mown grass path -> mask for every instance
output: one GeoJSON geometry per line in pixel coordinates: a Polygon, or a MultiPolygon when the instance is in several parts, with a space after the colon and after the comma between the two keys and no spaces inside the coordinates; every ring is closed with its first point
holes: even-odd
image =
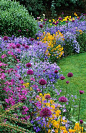
{"type": "MultiPolygon", "coordinates": [[[[59,79],[58,84],[62,89],[63,87],[63,92],[60,94],[63,95],[64,93],[64,89],[65,91],[66,87],[68,87],[68,91],[70,94],[71,95],[77,95],[77,97],[76,104],[78,105],[79,103],[79,96],[80,98],[79,90],[84,90],[84,94],[81,94],[82,99],[81,102],[81,108],[80,119],[84,120],[85,122],[86,120],[86,53],[82,53],[78,54],[66,57],[62,59],[58,62],[58,66],[62,69],[60,69],[60,73],[64,74],[62,75],[65,76],[65,80],[60,80],[59,79]],[[69,78],[71,77],[67,77],[67,75],[70,71],[71,72],[73,73],[73,77],[69,78]],[[66,84],[66,80],[67,81],[71,82],[68,84],[66,84]]],[[[75,113],[75,115],[77,120],[77,116],[76,115],[78,115],[78,106],[77,108],[77,109],[75,113]]]]}

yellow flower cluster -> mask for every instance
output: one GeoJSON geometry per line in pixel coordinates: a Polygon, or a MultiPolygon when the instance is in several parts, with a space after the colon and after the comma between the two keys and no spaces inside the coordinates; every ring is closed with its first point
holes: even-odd
{"type": "Polygon", "coordinates": [[[59,110],[60,104],[56,107],[55,104],[54,100],[49,99],[49,101],[48,99],[46,103],[45,100],[46,100],[45,97],[47,95],[51,95],[48,93],[43,95],[41,92],[38,97],[35,99],[37,100],[42,104],[42,108],[46,107],[50,107],[51,113],[52,111],[52,119],[51,116],[48,120],[48,122],[46,126],[47,126],[48,130],[48,132],[46,133],[51,133],[52,131],[52,130],[53,129],[55,133],[59,133],[59,131],[65,133],[83,133],[83,127],[81,127],[80,128],[79,123],[75,123],[74,129],[69,129],[69,131],[67,131],[65,126],[62,125],[62,123],[66,124],[67,122],[67,120],[63,120],[62,118],[60,108],[59,110]],[[52,129],[51,129],[49,127],[50,124],[52,124],[52,128],[52,129]]]}
{"type": "Polygon", "coordinates": [[[47,45],[47,49],[45,53],[48,57],[52,56],[52,55],[58,58],[60,58],[63,54],[64,53],[63,48],[60,44],[58,45],[57,46],[56,42],[60,37],[62,41],[63,40],[64,42],[64,39],[63,34],[59,31],[57,32],[55,32],[57,33],[52,35],[48,32],[46,35],[44,31],[43,35],[44,33],[44,37],[41,41],[44,43],[47,43],[48,47],[47,45]]]}
{"type": "Polygon", "coordinates": [[[29,83],[23,83],[23,84],[26,88],[29,87],[29,83]]]}

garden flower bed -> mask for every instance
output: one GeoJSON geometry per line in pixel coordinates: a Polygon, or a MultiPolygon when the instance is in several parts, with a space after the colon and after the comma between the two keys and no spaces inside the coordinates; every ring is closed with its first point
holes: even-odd
{"type": "MultiPolygon", "coordinates": [[[[64,75],[60,72],[60,68],[57,62],[69,55],[80,54],[78,53],[86,52],[86,45],[83,37],[86,37],[86,16],[84,15],[79,17],[75,13],[76,17],[72,18],[68,16],[64,18],[59,17],[57,21],[53,19],[51,20],[44,19],[40,21],[37,19],[38,28],[38,32],[36,34],[36,38],[30,38],[32,37],[27,38],[23,36],[16,37],[14,36],[10,37],[6,36],[1,36],[0,39],[0,95],[1,93],[0,100],[0,131],[4,133],[12,133],[16,132],[21,133],[30,133],[28,132],[36,133],[34,132],[43,133],[41,132],[48,133],[84,133],[86,129],[84,126],[86,122],[80,118],[81,108],[81,103],[83,95],[86,91],[80,88],[78,95],[80,96],[79,103],[79,109],[77,106],[78,112],[76,120],[73,115],[74,113],[75,105],[69,106],[71,105],[70,96],[66,88],[63,95],[62,88],[58,89],[58,85],[57,87],[58,80],[63,80],[65,79],[64,75]],[[82,45],[80,40],[82,39],[82,45]]],[[[74,73],[68,71],[67,76],[73,79],[74,73]]],[[[70,81],[66,81],[67,85],[70,81]]],[[[76,96],[73,100],[77,100],[76,96]]]]}

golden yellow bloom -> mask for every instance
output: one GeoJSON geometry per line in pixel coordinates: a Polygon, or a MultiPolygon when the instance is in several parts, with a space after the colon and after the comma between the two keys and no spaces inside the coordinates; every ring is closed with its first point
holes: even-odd
{"type": "Polygon", "coordinates": [[[48,21],[51,22],[51,20],[48,21]]]}
{"type": "Polygon", "coordinates": [[[24,83],[22,84],[26,87],[29,87],[29,83],[24,83]]]}
{"type": "Polygon", "coordinates": [[[69,129],[69,133],[75,133],[76,131],[77,130],[71,129],[69,129]]]}

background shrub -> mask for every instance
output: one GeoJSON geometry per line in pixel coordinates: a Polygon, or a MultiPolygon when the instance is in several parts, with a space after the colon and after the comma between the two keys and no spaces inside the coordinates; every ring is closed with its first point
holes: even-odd
{"type": "Polygon", "coordinates": [[[0,3],[0,34],[3,35],[4,35],[5,32],[8,36],[16,35],[15,36],[23,35],[27,37],[34,37],[36,32],[37,26],[36,20],[33,20],[35,19],[31,16],[30,16],[28,12],[23,5],[20,5],[19,2],[14,1],[16,2],[14,2],[10,0],[6,1],[7,0],[1,0],[0,3]]]}
{"type": "Polygon", "coordinates": [[[83,9],[84,11],[85,7],[84,0],[39,0],[41,1],[37,0],[30,0],[32,1],[28,0],[16,0],[21,2],[19,3],[24,5],[25,5],[25,6],[30,13],[33,13],[31,14],[35,16],[33,17],[36,17],[40,15],[41,16],[44,12],[46,15],[46,17],[48,13],[50,13],[50,17],[52,17],[53,13],[56,17],[56,13],[57,15],[61,14],[61,10],[65,11],[66,10],[67,12],[67,8],[69,12],[72,11],[74,12],[76,7],[78,10],[80,7],[80,11],[82,14],[81,9],[83,9]]]}

